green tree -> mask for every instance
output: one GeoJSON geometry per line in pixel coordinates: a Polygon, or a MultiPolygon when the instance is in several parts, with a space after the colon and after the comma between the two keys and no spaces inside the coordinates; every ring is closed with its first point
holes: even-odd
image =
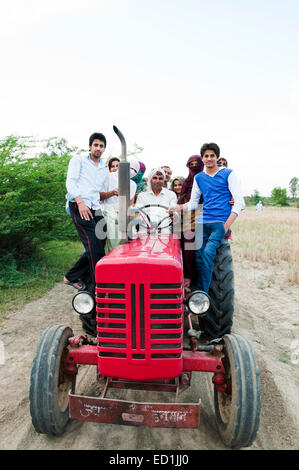
{"type": "Polygon", "coordinates": [[[297,177],[293,177],[290,181],[289,184],[289,189],[292,197],[294,200],[297,196],[299,188],[299,181],[297,177]]]}
{"type": "Polygon", "coordinates": [[[24,137],[8,136],[0,141],[0,231],[1,235],[0,242],[0,257],[5,255],[9,252],[18,258],[25,253],[32,253],[39,242],[51,239],[59,239],[76,236],[70,219],[65,212],[65,183],[68,164],[70,158],[79,149],[68,147],[65,139],[52,138],[48,140],[37,141],[31,137],[24,137]]]}
{"type": "Polygon", "coordinates": [[[137,158],[137,156],[143,152],[144,148],[140,146],[139,147],[136,143],[132,146],[135,148],[131,151],[128,151],[128,156],[135,156],[133,157],[137,158]]]}
{"type": "Polygon", "coordinates": [[[287,189],[285,188],[276,187],[272,189],[271,197],[273,201],[276,205],[284,206],[288,205],[287,198],[287,189]]]}
{"type": "Polygon", "coordinates": [[[258,190],[256,189],[254,189],[253,193],[250,197],[250,201],[254,203],[255,204],[257,204],[261,199],[262,201],[262,197],[260,195],[258,190]]]}

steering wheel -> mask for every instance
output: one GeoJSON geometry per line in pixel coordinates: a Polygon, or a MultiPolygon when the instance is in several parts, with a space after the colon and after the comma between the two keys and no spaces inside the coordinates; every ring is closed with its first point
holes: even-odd
{"type": "Polygon", "coordinates": [[[147,228],[147,233],[161,233],[162,230],[172,226],[172,230],[170,231],[173,231],[173,222],[172,218],[169,214],[157,222],[151,221],[149,214],[145,211],[143,210],[145,209],[154,207],[158,207],[163,209],[167,211],[167,213],[169,209],[168,207],[161,204],[148,204],[146,205],[141,207],[135,208],[143,217],[142,216],[143,221],[140,225],[147,228]],[[168,223],[167,223],[163,225],[164,220],[168,220],[168,223]]]}

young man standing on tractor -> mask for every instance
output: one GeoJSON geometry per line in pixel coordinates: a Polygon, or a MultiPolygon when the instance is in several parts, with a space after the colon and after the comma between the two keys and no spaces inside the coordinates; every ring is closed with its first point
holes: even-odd
{"type": "Polygon", "coordinates": [[[100,210],[100,194],[108,178],[109,174],[108,167],[101,159],[106,147],[106,139],[104,135],[100,133],[93,133],[89,139],[89,154],[75,156],[70,160],[67,175],[66,186],[68,192],[66,196],[68,202],[70,214],[74,223],[81,241],[84,245],[85,251],[76,263],[66,274],[64,278],[64,283],[72,286],[78,289],[82,289],[84,285],[81,279],[89,269],[94,281],[94,271],[97,261],[105,255],[104,247],[106,241],[104,236],[100,237],[96,236],[96,225],[99,223],[102,228],[103,234],[105,233],[105,221],[100,210]]]}
{"type": "Polygon", "coordinates": [[[238,216],[240,212],[245,206],[244,199],[235,173],[230,169],[224,167],[218,168],[217,161],[220,155],[220,150],[217,144],[213,143],[205,143],[201,149],[201,156],[205,166],[203,171],[197,174],[194,179],[190,201],[183,205],[178,205],[171,208],[171,211],[189,211],[198,208],[201,195],[203,195],[203,209],[197,221],[196,242],[197,289],[208,293],[212,277],[215,257],[217,248],[219,247],[231,226],[238,216]],[[233,207],[229,202],[233,196],[234,202],[233,207]]]}

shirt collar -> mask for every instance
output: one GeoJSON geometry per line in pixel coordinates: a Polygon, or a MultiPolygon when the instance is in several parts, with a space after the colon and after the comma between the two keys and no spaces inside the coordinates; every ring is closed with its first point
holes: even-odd
{"type": "MultiPolygon", "coordinates": [[[[98,168],[103,168],[108,166],[106,164],[100,157],[99,164],[97,167],[98,168]]],[[[91,160],[90,155],[91,154],[87,154],[87,158],[90,162],[96,166],[93,160],[91,160]]]]}
{"type": "MultiPolygon", "coordinates": [[[[167,188],[162,187],[162,188],[159,194],[158,193],[158,197],[160,194],[165,194],[165,189],[167,188]]],[[[150,186],[149,193],[154,194],[154,193],[151,187],[150,186]]]]}
{"type": "MultiPolygon", "coordinates": [[[[226,168],[224,167],[220,167],[217,172],[212,176],[214,176],[220,171],[226,168]]],[[[205,166],[203,172],[207,174],[206,168],[205,166]]]]}

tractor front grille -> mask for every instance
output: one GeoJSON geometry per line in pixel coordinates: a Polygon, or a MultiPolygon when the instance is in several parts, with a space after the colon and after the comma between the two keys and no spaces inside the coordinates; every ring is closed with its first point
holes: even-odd
{"type": "Polygon", "coordinates": [[[164,283],[148,284],[142,283],[98,283],[96,287],[98,344],[99,356],[103,358],[125,358],[130,362],[141,364],[159,359],[182,358],[183,310],[182,284],[178,283],[164,283]]]}
{"type": "Polygon", "coordinates": [[[177,350],[182,348],[182,303],[183,301],[181,284],[155,283],[157,284],[150,284],[149,294],[150,298],[150,323],[151,345],[151,359],[170,358],[179,358],[182,352],[177,350]]]}
{"type": "Polygon", "coordinates": [[[100,349],[99,355],[102,357],[126,357],[126,352],[122,351],[126,349],[127,332],[126,305],[127,301],[125,291],[125,284],[119,283],[98,283],[96,287],[97,317],[98,345],[100,349]]]}

